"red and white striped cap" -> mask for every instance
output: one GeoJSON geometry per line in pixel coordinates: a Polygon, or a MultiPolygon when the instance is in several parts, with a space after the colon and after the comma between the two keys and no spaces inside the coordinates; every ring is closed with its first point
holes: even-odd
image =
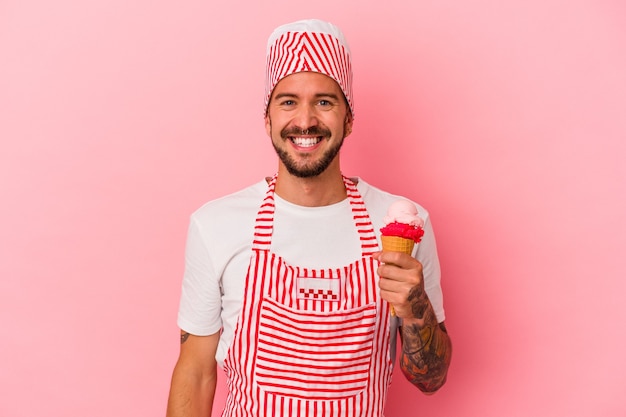
{"type": "Polygon", "coordinates": [[[354,116],[354,109],[352,89],[352,71],[349,46],[341,30],[333,24],[319,20],[313,19],[294,22],[276,28],[268,40],[266,58],[267,57],[265,99],[265,115],[266,113],[272,92],[277,83],[283,78],[294,73],[310,71],[321,73],[330,77],[338,83],[347,101],[353,116],[354,116]]]}

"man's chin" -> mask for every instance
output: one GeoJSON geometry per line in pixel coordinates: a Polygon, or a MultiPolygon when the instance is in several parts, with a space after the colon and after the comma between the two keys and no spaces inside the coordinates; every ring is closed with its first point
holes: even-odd
{"type": "Polygon", "coordinates": [[[282,163],[290,174],[296,177],[303,178],[313,178],[318,176],[325,172],[332,163],[338,156],[343,140],[337,147],[330,150],[324,154],[321,158],[314,161],[297,161],[286,151],[273,144],[277,154],[282,163]]]}
{"type": "Polygon", "coordinates": [[[327,167],[296,167],[285,165],[289,173],[294,176],[300,178],[313,178],[318,176],[325,171],[327,167]]]}

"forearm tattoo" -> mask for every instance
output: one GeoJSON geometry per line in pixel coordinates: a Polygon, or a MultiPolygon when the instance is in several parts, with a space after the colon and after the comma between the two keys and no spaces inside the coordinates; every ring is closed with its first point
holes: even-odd
{"type": "Polygon", "coordinates": [[[190,333],[186,332],[182,332],[180,338],[180,343],[182,344],[186,342],[190,335],[190,333]]]}
{"type": "Polygon", "coordinates": [[[412,305],[412,315],[423,323],[419,325],[414,323],[403,323],[401,330],[402,340],[402,352],[400,362],[401,369],[410,382],[424,392],[433,392],[440,388],[445,382],[451,357],[451,343],[444,324],[438,324],[434,311],[422,286],[418,286],[411,291],[409,299],[412,305]]]}

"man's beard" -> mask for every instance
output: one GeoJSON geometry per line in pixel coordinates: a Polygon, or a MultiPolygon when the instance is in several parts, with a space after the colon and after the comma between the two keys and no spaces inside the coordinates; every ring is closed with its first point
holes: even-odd
{"type": "MultiPolygon", "coordinates": [[[[323,173],[330,165],[338,154],[343,144],[343,137],[335,146],[325,151],[319,160],[299,166],[293,158],[285,150],[281,149],[272,141],[275,150],[280,159],[290,174],[302,178],[308,178],[315,177],[323,173]]],[[[326,129],[313,127],[308,129],[308,134],[318,136],[322,136],[324,141],[330,136],[330,132],[326,129]]],[[[289,136],[296,136],[302,133],[301,129],[292,129],[288,130],[284,129],[281,133],[281,136],[284,141],[289,141],[289,136]]]]}

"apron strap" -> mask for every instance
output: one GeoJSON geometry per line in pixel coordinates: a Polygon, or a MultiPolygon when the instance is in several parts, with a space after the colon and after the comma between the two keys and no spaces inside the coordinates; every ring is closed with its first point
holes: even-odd
{"type": "Polygon", "coordinates": [[[347,177],[343,176],[344,183],[346,187],[347,194],[351,204],[354,222],[360,237],[362,255],[363,257],[370,256],[379,249],[375,232],[363,199],[358,190],[356,184],[347,177]]]}
{"type": "Polygon", "coordinates": [[[271,241],[273,230],[273,223],[275,208],[274,196],[277,174],[275,174],[268,183],[268,188],[265,197],[257,214],[255,225],[253,244],[253,249],[269,251],[271,246],[271,241]]]}
{"type": "MultiPolygon", "coordinates": [[[[359,234],[360,238],[362,257],[370,256],[375,252],[379,250],[376,235],[364,202],[357,188],[356,184],[346,177],[342,175],[347,194],[351,207],[355,226],[359,234]]],[[[275,208],[275,201],[274,197],[277,174],[275,174],[268,183],[268,190],[259,210],[256,218],[253,244],[253,249],[269,251],[271,246],[275,208]]]]}

